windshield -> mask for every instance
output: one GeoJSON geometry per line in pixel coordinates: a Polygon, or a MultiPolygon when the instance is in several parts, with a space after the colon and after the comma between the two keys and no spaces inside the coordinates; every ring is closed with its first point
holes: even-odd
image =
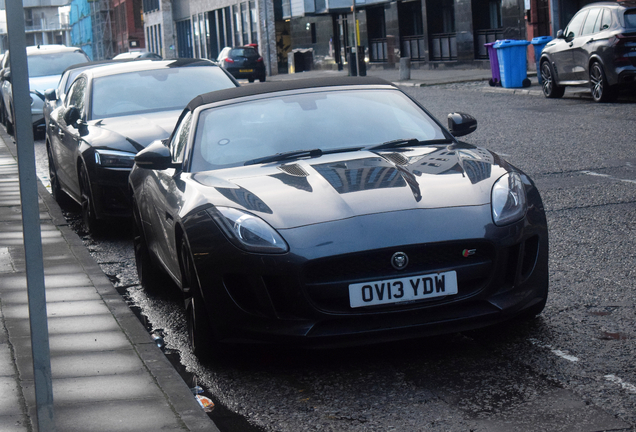
{"type": "Polygon", "coordinates": [[[97,78],[93,81],[92,98],[92,110],[91,119],[137,114],[141,113],[171,110],[182,110],[190,100],[200,94],[235,86],[231,79],[217,66],[193,66],[178,68],[167,68],[145,71],[126,73],[97,78]]]}
{"type": "Polygon", "coordinates": [[[58,53],[31,55],[27,57],[29,77],[36,77],[56,75],[61,75],[67,67],[80,63],[84,63],[90,60],[81,52],[61,52],[58,53]]]}
{"type": "Polygon", "coordinates": [[[256,50],[252,48],[236,48],[231,50],[229,56],[230,58],[241,57],[257,57],[259,56],[256,50]]]}
{"type": "Polygon", "coordinates": [[[193,172],[238,165],[250,160],[278,153],[297,150],[318,149],[326,151],[342,148],[370,146],[395,139],[412,138],[422,141],[446,138],[441,128],[419,106],[398,90],[363,90],[316,91],[289,96],[280,96],[203,110],[199,116],[191,168],[193,172]]]}

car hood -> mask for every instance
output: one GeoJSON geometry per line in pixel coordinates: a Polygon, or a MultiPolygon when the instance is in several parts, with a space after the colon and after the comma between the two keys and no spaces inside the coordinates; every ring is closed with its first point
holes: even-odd
{"type": "Polygon", "coordinates": [[[91,122],[91,133],[93,140],[93,146],[108,147],[112,147],[112,142],[116,142],[118,149],[126,151],[136,152],[141,149],[134,146],[137,144],[144,148],[153,141],[168,138],[174,127],[182,110],[173,110],[152,113],[106,118],[91,122]],[[127,148],[120,148],[123,146],[127,148]]]}
{"type": "Polygon", "coordinates": [[[278,230],[372,214],[406,210],[489,205],[493,183],[509,170],[508,165],[496,155],[484,149],[470,146],[438,146],[376,153],[364,151],[335,154],[283,163],[250,166],[204,172],[192,175],[199,192],[191,204],[197,207],[207,202],[243,209],[257,214],[278,230]]]}
{"type": "Polygon", "coordinates": [[[47,90],[53,88],[57,87],[60,79],[61,75],[53,75],[49,76],[34,77],[29,78],[29,85],[31,92],[36,90],[42,93],[47,90]]]}

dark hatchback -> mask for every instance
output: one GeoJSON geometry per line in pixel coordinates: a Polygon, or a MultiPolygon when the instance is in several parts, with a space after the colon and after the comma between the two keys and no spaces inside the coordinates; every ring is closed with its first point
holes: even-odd
{"type": "Polygon", "coordinates": [[[247,46],[242,47],[226,48],[222,52],[217,60],[221,65],[237,79],[248,79],[249,82],[253,82],[257,79],[261,82],[266,81],[266,72],[263,59],[258,52],[255,47],[247,46]]]}
{"type": "Polygon", "coordinates": [[[564,31],[559,30],[555,39],[547,44],[541,53],[540,70],[544,95],[549,98],[558,98],[563,96],[566,86],[590,86],[593,99],[597,102],[604,102],[614,100],[622,88],[636,88],[636,2],[625,2],[617,3],[603,2],[590,4],[581,9],[572,19],[564,31]]]}
{"type": "Polygon", "coordinates": [[[455,139],[476,129],[476,120],[460,112],[449,115],[450,132],[401,90],[379,78],[346,78],[298,80],[229,89],[203,95],[189,102],[168,142],[155,142],[139,153],[129,179],[135,224],[135,255],[141,284],[149,289],[167,285],[161,275],[167,272],[183,291],[191,342],[197,355],[209,355],[214,342],[290,342],[315,346],[355,345],[479,328],[520,316],[531,317],[543,311],[548,293],[548,236],[545,213],[538,190],[528,176],[495,153],[455,139]]]}
{"type": "Polygon", "coordinates": [[[203,91],[211,91],[238,86],[236,80],[210,60],[180,59],[176,60],[140,60],[95,67],[82,71],[71,84],[63,103],[50,113],[46,133],[46,144],[49,161],[49,171],[52,193],[58,202],[62,202],[69,196],[81,205],[84,222],[89,231],[98,231],[104,219],[130,216],[129,199],[126,192],[128,175],[133,165],[135,154],[156,139],[165,139],[169,136],[181,112],[191,98],[203,91]]]}

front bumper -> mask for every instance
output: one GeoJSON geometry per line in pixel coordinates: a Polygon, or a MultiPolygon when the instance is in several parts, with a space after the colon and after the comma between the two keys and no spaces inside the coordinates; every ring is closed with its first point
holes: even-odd
{"type": "Polygon", "coordinates": [[[232,342],[280,342],[322,347],[363,344],[476,329],[504,321],[539,303],[548,295],[548,238],[545,217],[542,209],[532,206],[523,220],[503,228],[492,225],[490,206],[486,206],[445,209],[415,210],[379,215],[361,216],[351,219],[280,231],[290,245],[290,252],[282,255],[259,255],[240,251],[230,244],[213,225],[205,212],[199,212],[186,226],[208,314],[219,339],[232,342]],[[348,287],[351,283],[386,280],[398,277],[434,273],[454,269],[458,276],[458,294],[434,299],[353,309],[349,306],[348,287]],[[397,251],[406,252],[411,259],[408,268],[402,271],[394,270],[389,264],[390,257],[397,251]],[[402,226],[416,226],[414,219],[424,221],[416,232],[404,232],[402,226]],[[476,253],[467,259],[460,254],[463,249],[476,249],[476,253]]]}
{"type": "Polygon", "coordinates": [[[87,163],[91,184],[91,188],[96,215],[98,219],[130,217],[132,214],[130,204],[127,193],[127,185],[128,179],[131,169],[125,168],[105,168],[93,163],[87,163]]]}

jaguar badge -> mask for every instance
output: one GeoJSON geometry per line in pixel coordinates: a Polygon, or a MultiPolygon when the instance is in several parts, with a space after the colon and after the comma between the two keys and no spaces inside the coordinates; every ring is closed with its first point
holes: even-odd
{"type": "Polygon", "coordinates": [[[391,259],[391,263],[393,267],[397,270],[403,270],[407,266],[409,261],[408,257],[405,253],[401,252],[398,252],[394,253],[391,259]]]}

